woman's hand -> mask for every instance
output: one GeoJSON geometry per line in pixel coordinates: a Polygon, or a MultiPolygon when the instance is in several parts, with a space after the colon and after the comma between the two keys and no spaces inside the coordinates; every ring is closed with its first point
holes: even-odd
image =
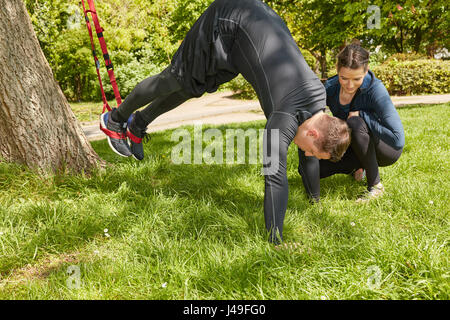
{"type": "Polygon", "coordinates": [[[359,111],[351,111],[353,112],[349,112],[348,118],[355,117],[359,117],[359,111]]]}

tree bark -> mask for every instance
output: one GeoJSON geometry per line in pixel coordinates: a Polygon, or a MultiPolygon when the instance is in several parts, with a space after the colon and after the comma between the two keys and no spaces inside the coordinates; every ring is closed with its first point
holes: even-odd
{"type": "Polygon", "coordinates": [[[420,29],[416,29],[414,33],[415,34],[414,43],[414,51],[419,54],[421,45],[422,39],[422,31],[420,29]]]}
{"type": "Polygon", "coordinates": [[[392,38],[392,43],[397,53],[401,53],[400,47],[399,47],[396,39],[394,35],[392,38]]]}
{"type": "MultiPolygon", "coordinates": [[[[316,66],[320,66],[321,77],[322,79],[326,79],[328,76],[327,64],[326,57],[326,51],[321,51],[320,53],[316,51],[309,50],[309,51],[313,56],[316,60],[316,66]]],[[[314,70],[315,72],[317,71],[315,70],[314,70]]]]}
{"type": "Polygon", "coordinates": [[[404,53],[404,41],[403,30],[404,29],[400,28],[400,45],[401,53],[404,53]]]}
{"type": "Polygon", "coordinates": [[[324,51],[321,51],[321,57],[320,61],[321,69],[321,77],[325,79],[326,78],[328,78],[327,58],[326,54],[326,50],[322,50],[324,51]]]}
{"type": "Polygon", "coordinates": [[[0,0],[0,156],[0,160],[20,163],[41,171],[55,171],[66,169],[77,172],[89,172],[96,167],[104,164],[92,148],[83,132],[58,84],[55,80],[51,69],[40,47],[24,4],[21,0],[0,0]]]}

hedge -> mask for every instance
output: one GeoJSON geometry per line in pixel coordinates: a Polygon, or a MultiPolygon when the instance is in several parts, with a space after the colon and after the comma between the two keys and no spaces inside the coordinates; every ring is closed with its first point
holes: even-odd
{"type": "MultiPolygon", "coordinates": [[[[406,95],[441,94],[450,93],[450,60],[420,59],[412,61],[405,61],[401,59],[388,59],[386,63],[370,68],[374,73],[384,84],[391,95],[399,96],[406,95]]],[[[239,98],[255,99],[256,95],[253,89],[247,81],[240,76],[222,87],[237,92],[239,98]]]]}
{"type": "Polygon", "coordinates": [[[384,84],[391,95],[411,95],[434,94],[443,94],[450,93],[450,61],[446,60],[424,59],[412,61],[398,61],[392,60],[384,64],[371,68],[374,73],[384,84]]]}

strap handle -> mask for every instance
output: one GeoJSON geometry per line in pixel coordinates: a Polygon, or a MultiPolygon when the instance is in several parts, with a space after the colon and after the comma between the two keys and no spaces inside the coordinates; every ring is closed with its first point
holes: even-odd
{"type": "Polygon", "coordinates": [[[91,43],[92,51],[94,57],[96,68],[97,75],[99,82],[102,96],[103,104],[103,114],[106,109],[111,112],[111,108],[107,101],[101,78],[100,71],[100,65],[95,49],[93,32],[92,27],[90,21],[88,17],[88,13],[91,14],[94,25],[103,55],[108,74],[114,93],[116,101],[119,107],[122,101],[116,80],[114,73],[113,65],[108,53],[106,42],[103,35],[103,30],[100,25],[97,14],[95,9],[94,0],[87,0],[89,6],[89,10],[86,10],[86,8],[84,0],[81,0],[91,43]]]}

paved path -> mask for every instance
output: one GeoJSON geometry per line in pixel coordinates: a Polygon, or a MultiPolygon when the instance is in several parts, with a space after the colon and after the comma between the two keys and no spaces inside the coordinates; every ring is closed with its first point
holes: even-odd
{"type": "MultiPolygon", "coordinates": [[[[176,128],[185,125],[191,125],[200,120],[203,124],[212,124],[216,125],[228,123],[232,123],[245,122],[259,120],[264,120],[265,118],[258,101],[254,100],[240,100],[231,98],[233,92],[219,92],[212,94],[207,94],[199,98],[193,98],[176,108],[158,117],[149,127],[147,132],[152,132],[176,128]]],[[[392,97],[392,100],[395,106],[400,106],[414,104],[436,104],[450,102],[450,94],[444,95],[436,95],[392,97]]],[[[105,135],[100,131],[98,122],[83,125],[84,132],[89,140],[95,140],[104,139],[105,135]]]]}
{"type": "Polygon", "coordinates": [[[438,104],[450,102],[450,94],[446,94],[442,95],[433,95],[411,96],[407,96],[391,97],[393,102],[396,107],[405,105],[418,104],[438,104]]]}

